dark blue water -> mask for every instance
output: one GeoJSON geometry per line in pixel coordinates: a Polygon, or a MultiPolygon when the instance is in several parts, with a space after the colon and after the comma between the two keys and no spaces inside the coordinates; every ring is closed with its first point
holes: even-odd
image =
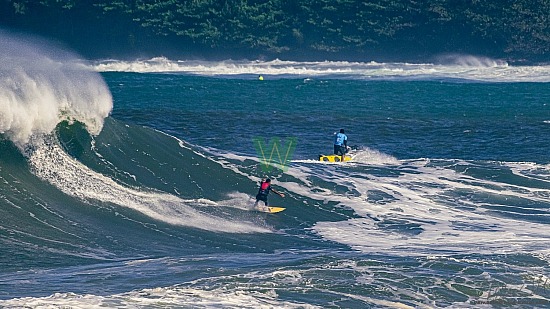
{"type": "Polygon", "coordinates": [[[127,79],[144,79],[139,75],[121,76],[115,73],[106,75],[106,79],[115,78],[109,85],[116,99],[113,117],[155,127],[198,144],[231,151],[238,151],[253,155],[255,150],[251,145],[253,136],[299,137],[299,146],[296,151],[296,158],[304,159],[331,150],[332,134],[340,128],[347,129],[351,144],[373,148],[402,159],[429,158],[549,162],[547,151],[550,114],[550,89],[546,83],[479,83],[427,81],[386,81],[288,78],[265,81],[158,74],[150,74],[145,85],[128,84],[127,79]]]}

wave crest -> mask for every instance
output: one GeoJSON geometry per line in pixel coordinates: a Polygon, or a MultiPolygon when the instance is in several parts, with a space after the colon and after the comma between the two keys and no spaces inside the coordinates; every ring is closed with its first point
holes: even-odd
{"type": "Polygon", "coordinates": [[[93,134],[97,134],[102,130],[104,118],[108,116],[113,106],[111,94],[106,84],[100,75],[83,65],[76,55],[43,41],[14,36],[0,30],[0,99],[0,132],[19,146],[26,144],[33,135],[51,133],[59,122],[64,120],[79,121],[85,124],[89,132],[93,134]]]}

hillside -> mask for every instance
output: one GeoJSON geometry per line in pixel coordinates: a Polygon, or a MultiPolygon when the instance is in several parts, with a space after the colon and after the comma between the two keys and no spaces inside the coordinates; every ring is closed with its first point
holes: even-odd
{"type": "Polygon", "coordinates": [[[473,54],[504,59],[511,61],[550,62],[550,0],[434,0],[430,1],[386,0],[357,1],[349,0],[201,0],[179,1],[174,0],[140,1],[120,0],[116,1],[40,0],[1,0],[0,5],[0,26],[5,29],[30,32],[58,40],[87,57],[127,57],[164,55],[183,57],[184,55],[209,58],[281,58],[301,60],[326,59],[415,61],[447,53],[473,54]]]}

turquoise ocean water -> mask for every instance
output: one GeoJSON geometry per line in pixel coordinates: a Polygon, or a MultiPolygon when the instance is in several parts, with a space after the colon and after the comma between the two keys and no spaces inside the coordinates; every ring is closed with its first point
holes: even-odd
{"type": "Polygon", "coordinates": [[[161,58],[142,61],[114,61],[83,62],[69,55],[61,60],[33,48],[32,54],[13,53],[9,62],[3,59],[0,78],[1,133],[0,150],[0,307],[149,308],[411,308],[550,307],[550,153],[550,67],[546,66],[516,67],[489,59],[458,56],[448,63],[435,64],[261,61],[177,61],[161,58]],[[286,197],[270,196],[270,203],[288,208],[280,214],[266,214],[251,209],[259,180],[267,175],[286,197]],[[353,150],[351,163],[321,163],[316,158],[332,151],[333,133],[344,127],[353,150]],[[287,149],[290,140],[297,145],[282,164],[265,165],[253,141],[269,146],[277,137],[280,151],[287,149]]]}

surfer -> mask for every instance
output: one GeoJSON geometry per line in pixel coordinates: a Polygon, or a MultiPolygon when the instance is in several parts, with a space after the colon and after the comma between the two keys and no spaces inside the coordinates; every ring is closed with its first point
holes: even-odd
{"type": "Polygon", "coordinates": [[[340,132],[336,134],[334,142],[334,154],[342,156],[342,163],[344,160],[344,156],[347,152],[347,136],[344,132],[344,129],[340,129],[340,132]]]}
{"type": "Polygon", "coordinates": [[[277,191],[271,187],[271,179],[267,178],[267,179],[261,181],[260,187],[256,196],[256,201],[254,205],[255,207],[258,206],[259,201],[263,201],[266,207],[267,205],[268,207],[268,202],[267,200],[269,192],[271,191],[275,193],[284,198],[285,196],[284,194],[277,191]]]}

